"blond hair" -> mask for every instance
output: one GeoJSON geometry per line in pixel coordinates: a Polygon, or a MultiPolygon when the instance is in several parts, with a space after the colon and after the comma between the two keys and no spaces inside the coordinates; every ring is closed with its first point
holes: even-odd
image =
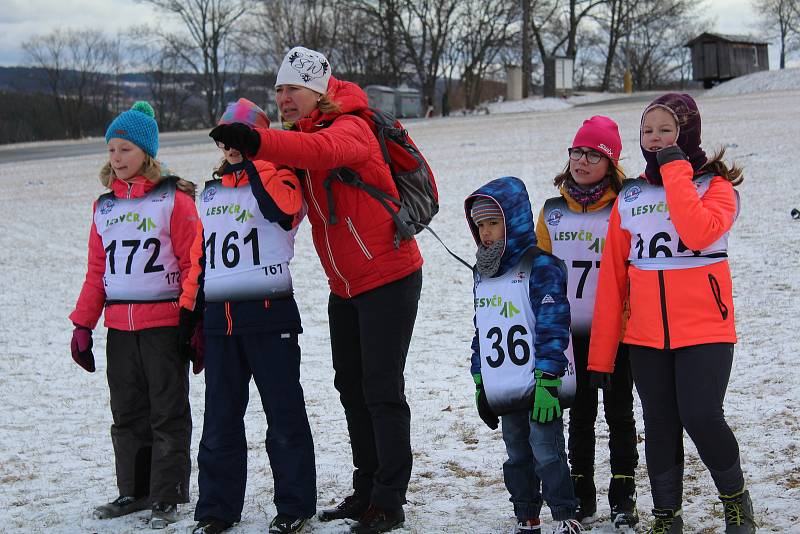
{"type": "MultiPolygon", "coordinates": [[[[160,162],[153,158],[149,155],[145,153],[145,158],[143,163],[137,174],[156,184],[168,178],[173,177],[177,179],[176,186],[180,190],[194,198],[196,193],[196,185],[192,182],[183,179],[171,174],[164,174],[164,170],[160,162]]],[[[110,189],[113,181],[116,176],[109,160],[107,161],[100,170],[99,177],[100,183],[105,187],[110,189]]]]}
{"type": "Polygon", "coordinates": [[[317,105],[318,109],[325,115],[336,113],[341,113],[341,106],[336,102],[327,94],[322,94],[318,100],[317,105]]]}

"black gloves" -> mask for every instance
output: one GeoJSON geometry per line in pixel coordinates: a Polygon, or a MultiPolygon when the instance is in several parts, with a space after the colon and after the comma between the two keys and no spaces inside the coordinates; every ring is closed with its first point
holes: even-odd
{"type": "Polygon", "coordinates": [[[494,413],[489,405],[482,383],[482,378],[480,373],[474,373],[473,378],[476,386],[475,395],[476,404],[479,416],[482,420],[490,429],[494,430],[498,429],[499,419],[494,413]]]}
{"type": "Polygon", "coordinates": [[[258,151],[260,146],[260,137],[258,133],[246,125],[241,123],[231,123],[218,125],[210,131],[209,136],[219,144],[238,150],[242,155],[248,158],[253,158],[258,151]]]}
{"type": "Polygon", "coordinates": [[[611,390],[611,373],[600,372],[596,371],[589,371],[589,383],[590,387],[595,389],[599,388],[605,390],[611,390]]]}
{"type": "Polygon", "coordinates": [[[672,145],[664,148],[655,153],[659,166],[662,166],[673,161],[683,160],[687,160],[686,155],[680,147],[676,145],[672,145]]]}

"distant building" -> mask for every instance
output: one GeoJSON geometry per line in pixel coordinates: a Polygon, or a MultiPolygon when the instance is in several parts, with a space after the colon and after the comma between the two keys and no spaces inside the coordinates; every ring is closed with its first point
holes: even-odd
{"type": "Polygon", "coordinates": [[[363,88],[368,97],[369,106],[373,108],[381,110],[391,114],[397,118],[409,118],[422,117],[424,113],[422,102],[422,96],[419,90],[406,87],[395,88],[378,85],[370,85],[363,88]]]}
{"type": "Polygon", "coordinates": [[[705,88],[710,88],[717,83],[754,72],[765,70],[769,70],[768,43],[755,40],[751,37],[739,35],[729,35],[705,32],[688,42],[685,46],[691,49],[693,80],[702,81],[705,88]]]}

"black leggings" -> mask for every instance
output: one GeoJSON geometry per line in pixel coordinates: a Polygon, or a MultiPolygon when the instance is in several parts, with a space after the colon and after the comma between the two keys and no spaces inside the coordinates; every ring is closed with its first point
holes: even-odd
{"type": "Polygon", "coordinates": [[[723,403],[733,361],[733,345],[728,343],[716,343],[666,350],[630,345],[630,361],[635,384],[642,404],[645,427],[645,451],[654,507],[676,509],[681,506],[684,455],[683,444],[683,429],[685,429],[694,443],[703,462],[709,470],[720,494],[731,495],[743,489],[744,481],[740,465],[738,444],[724,417],[723,403]]]}

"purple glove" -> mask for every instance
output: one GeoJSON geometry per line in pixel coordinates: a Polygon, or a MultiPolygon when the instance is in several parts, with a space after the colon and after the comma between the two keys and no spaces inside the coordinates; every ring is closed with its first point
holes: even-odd
{"type": "Polygon", "coordinates": [[[79,365],[87,371],[92,373],[96,371],[94,357],[92,351],[93,342],[92,337],[92,331],[88,328],[76,324],[73,333],[71,343],[71,352],[73,360],[79,365]]]}
{"type": "Polygon", "coordinates": [[[203,323],[201,319],[195,327],[190,343],[190,346],[193,350],[193,357],[191,357],[193,373],[198,374],[202,372],[204,367],[205,336],[203,330],[203,323]]]}

